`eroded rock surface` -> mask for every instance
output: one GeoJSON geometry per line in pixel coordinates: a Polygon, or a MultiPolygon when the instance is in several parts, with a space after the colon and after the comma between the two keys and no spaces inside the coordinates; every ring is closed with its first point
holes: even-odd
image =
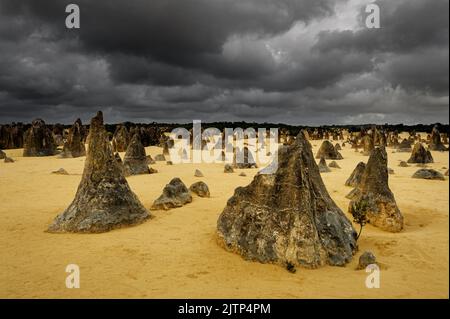
{"type": "Polygon", "coordinates": [[[238,187],[220,216],[217,225],[219,242],[227,249],[240,254],[247,259],[267,263],[276,263],[288,267],[302,266],[310,268],[315,268],[326,264],[343,266],[351,260],[356,246],[356,234],[351,223],[330,197],[320,176],[319,169],[315,161],[310,144],[302,131],[290,146],[281,147],[278,154],[278,168],[274,174],[257,174],[247,187],[238,187]]]}

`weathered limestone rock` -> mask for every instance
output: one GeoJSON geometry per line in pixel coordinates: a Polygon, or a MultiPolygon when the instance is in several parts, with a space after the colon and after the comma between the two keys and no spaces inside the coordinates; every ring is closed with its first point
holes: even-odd
{"type": "Polygon", "coordinates": [[[197,177],[203,177],[204,176],[202,172],[200,170],[196,169],[194,173],[194,176],[197,177]]]}
{"type": "Polygon", "coordinates": [[[403,217],[396,203],[395,198],[388,185],[388,179],[387,154],[384,147],[374,148],[371,154],[363,175],[361,181],[356,188],[356,190],[353,194],[352,199],[349,205],[349,213],[354,214],[354,210],[356,206],[364,207],[364,212],[366,215],[369,223],[386,231],[395,232],[400,232],[403,228],[403,217]]]}
{"type": "Polygon", "coordinates": [[[408,167],[410,166],[406,163],[408,162],[402,161],[399,163],[399,167],[408,167]]]}
{"type": "Polygon", "coordinates": [[[23,155],[24,157],[43,156],[50,156],[56,154],[56,147],[51,130],[47,127],[42,119],[37,119],[32,122],[32,126],[25,132],[24,137],[24,148],[23,155]]]}
{"type": "Polygon", "coordinates": [[[448,150],[444,145],[442,142],[439,130],[438,130],[437,126],[435,126],[432,131],[429,145],[429,149],[433,151],[448,151],[448,150]]]}
{"type": "Polygon", "coordinates": [[[190,191],[196,194],[200,197],[210,197],[210,192],[208,187],[207,184],[201,181],[200,181],[191,185],[189,188],[190,191]]]}
{"type": "Polygon", "coordinates": [[[443,174],[433,169],[420,169],[414,173],[412,177],[415,178],[419,179],[438,180],[445,180],[445,178],[443,174]]]}
{"type": "Polygon", "coordinates": [[[117,151],[114,155],[114,157],[117,163],[121,165],[122,168],[123,162],[121,158],[119,153],[117,151]]]}
{"type": "Polygon", "coordinates": [[[361,181],[366,165],[364,162],[359,162],[355,168],[350,176],[345,183],[346,186],[357,187],[357,186],[361,181]]]}
{"type": "Polygon", "coordinates": [[[396,147],[398,153],[399,152],[411,152],[412,147],[411,146],[411,141],[407,139],[403,139],[401,143],[396,147]]]}
{"type": "Polygon", "coordinates": [[[6,156],[4,159],[4,163],[14,163],[14,160],[11,158],[6,156]]]}
{"type": "Polygon", "coordinates": [[[225,164],[224,169],[224,173],[233,173],[234,171],[233,167],[229,164],[225,164]]]}
{"type": "Polygon", "coordinates": [[[69,173],[63,168],[61,168],[57,170],[52,172],[52,174],[61,175],[69,175],[69,173]]]}
{"type": "Polygon", "coordinates": [[[362,138],[363,148],[362,154],[365,156],[369,156],[374,148],[374,142],[372,137],[368,135],[366,135],[362,138]]]}
{"type": "Polygon", "coordinates": [[[82,130],[82,124],[80,119],[77,119],[70,129],[69,128],[69,133],[63,147],[63,151],[60,156],[64,158],[74,158],[84,156],[86,155],[86,151],[85,146],[83,141],[82,130]]]}
{"type": "Polygon", "coordinates": [[[342,150],[342,149],[339,143],[336,143],[335,146],[335,150],[338,151],[342,150]]]}
{"type": "Polygon", "coordinates": [[[339,169],[341,168],[336,161],[332,161],[328,166],[332,168],[336,168],[339,169]]]}
{"type": "Polygon", "coordinates": [[[126,153],[124,157],[123,166],[125,176],[144,174],[149,174],[149,169],[147,163],[147,159],[145,149],[141,142],[139,134],[135,134],[131,140],[128,146],[126,153]]]}
{"type": "Polygon", "coordinates": [[[318,165],[319,169],[320,174],[321,173],[324,173],[331,172],[331,171],[327,165],[326,161],[324,157],[321,157],[321,158],[318,165]]]}
{"type": "Polygon", "coordinates": [[[119,125],[116,129],[112,139],[112,143],[113,151],[116,152],[125,152],[127,149],[130,140],[130,136],[127,129],[125,125],[119,125]]]}
{"type": "Polygon", "coordinates": [[[180,207],[188,203],[192,202],[192,197],[189,191],[183,182],[178,178],[173,178],[165,187],[162,194],[159,198],[155,200],[151,208],[155,210],[168,210],[172,208],[180,207]]]}
{"type": "Polygon", "coordinates": [[[356,233],[351,223],[330,197],[320,176],[319,169],[314,159],[311,146],[302,131],[290,146],[280,147],[278,154],[278,167],[275,174],[257,174],[248,186],[237,188],[218,220],[218,241],[227,249],[240,254],[247,259],[267,263],[275,263],[291,269],[297,266],[315,268],[326,264],[343,266],[350,261],[354,253],[356,245],[356,233]]]}
{"type": "Polygon", "coordinates": [[[416,143],[412,151],[411,157],[409,158],[407,162],[410,163],[418,163],[422,164],[433,163],[434,161],[432,155],[430,151],[426,150],[420,142],[419,142],[417,143],[416,143]]]}
{"type": "Polygon", "coordinates": [[[91,120],[89,144],[83,175],[74,200],[62,214],[58,215],[48,229],[49,232],[71,232],[94,233],[105,232],[117,228],[139,224],[151,216],[130,188],[113,154],[103,123],[103,114],[99,111],[96,116],[91,120]]]}
{"type": "Polygon", "coordinates": [[[326,159],[339,160],[343,159],[342,155],[338,152],[330,141],[326,140],[324,140],[319,150],[316,155],[316,158],[322,158],[326,159]]]}
{"type": "Polygon", "coordinates": [[[372,264],[377,264],[375,255],[371,252],[370,251],[366,251],[360,256],[359,261],[357,268],[357,270],[367,269],[366,268],[366,267],[372,264]]]}

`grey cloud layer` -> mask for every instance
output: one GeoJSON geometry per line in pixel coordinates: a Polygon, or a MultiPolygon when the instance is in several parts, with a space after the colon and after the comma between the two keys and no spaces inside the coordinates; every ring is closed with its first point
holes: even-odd
{"type": "Polygon", "coordinates": [[[39,115],[50,121],[72,122],[75,117],[89,118],[97,108],[104,108],[108,121],[135,121],[248,120],[305,124],[389,122],[448,122],[448,49],[449,21],[447,0],[380,0],[382,29],[370,30],[363,26],[365,0],[191,0],[77,1],[81,9],[81,30],[64,29],[65,5],[74,1],[28,0],[0,0],[0,122],[27,120],[39,115]],[[339,17],[345,14],[356,21],[349,29],[339,17]]]}

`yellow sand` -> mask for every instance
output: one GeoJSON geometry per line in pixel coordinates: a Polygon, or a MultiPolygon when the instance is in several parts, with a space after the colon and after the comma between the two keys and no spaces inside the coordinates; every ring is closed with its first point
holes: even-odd
{"type": "MultiPolygon", "coordinates": [[[[395,175],[390,175],[390,185],[406,222],[405,230],[399,234],[386,233],[367,224],[358,243],[360,250],[346,267],[325,267],[314,270],[298,269],[294,275],[279,266],[246,261],[238,255],[226,251],[217,245],[215,235],[217,219],[235,188],[249,184],[257,170],[245,170],[248,177],[239,177],[239,169],[233,174],[224,174],[221,164],[184,164],[169,166],[162,161],[152,166],[159,170],[159,174],[128,177],[131,187],[147,209],[160,194],[164,186],[172,177],[180,177],[187,186],[196,181],[202,180],[210,186],[211,198],[194,198],[192,203],[177,209],[153,212],[154,218],[140,225],[100,234],[51,234],[44,232],[55,216],[63,211],[73,199],[83,170],[84,158],[70,159],[59,159],[55,157],[22,158],[22,150],[6,150],[7,155],[13,157],[16,162],[11,164],[0,162],[0,298],[268,298],[449,298],[449,181],[432,181],[412,179],[411,175],[418,169],[415,165],[407,168],[398,167],[399,160],[408,160],[410,153],[394,153],[388,148],[389,166],[395,170],[395,175]],[[366,271],[355,271],[359,255],[365,250],[371,250],[382,265],[380,289],[369,289],[365,287],[366,271]],[[81,273],[81,289],[67,289],[65,285],[65,266],[72,263],[79,265],[81,273]],[[50,172],[64,167],[71,176],[54,175],[50,172]],[[196,167],[204,173],[204,178],[193,177],[196,167]]],[[[345,159],[337,162],[343,168],[322,175],[330,194],[343,211],[347,212],[348,200],[344,197],[351,189],[343,184],[359,161],[367,161],[368,157],[355,152],[347,145],[341,152],[345,159]]],[[[433,152],[435,163],[428,166],[444,173],[448,164],[448,153],[433,152]]],[[[146,149],[152,156],[161,152],[161,148],[151,147],[146,149]]],[[[322,141],[311,141],[316,152],[322,141]]]]}

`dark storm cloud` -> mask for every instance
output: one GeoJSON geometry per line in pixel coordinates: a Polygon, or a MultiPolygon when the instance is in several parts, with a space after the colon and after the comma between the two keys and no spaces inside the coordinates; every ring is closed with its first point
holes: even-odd
{"type": "Polygon", "coordinates": [[[363,25],[365,0],[163,0],[105,1],[0,0],[0,122],[31,119],[39,115],[51,121],[71,122],[77,117],[87,120],[100,106],[109,122],[129,120],[135,121],[248,120],[310,124],[372,122],[434,122],[448,116],[448,0],[423,1],[415,0],[377,1],[381,9],[381,29],[366,29],[363,25]],[[73,1],[81,7],[81,30],[69,30],[64,27],[65,6],[73,1]]]}

